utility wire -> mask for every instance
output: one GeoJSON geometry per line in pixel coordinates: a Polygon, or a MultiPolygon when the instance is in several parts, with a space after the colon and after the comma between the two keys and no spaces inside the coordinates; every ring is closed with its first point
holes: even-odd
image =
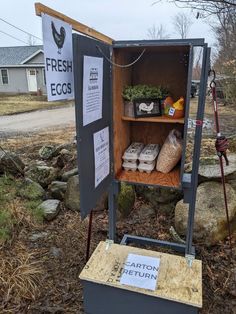
{"type": "Polygon", "coordinates": [[[39,40],[42,41],[42,39],[24,30],[12,24],[1,18],[0,19],[0,20],[9,25],[22,32],[39,40]]]}
{"type": "Polygon", "coordinates": [[[24,41],[9,34],[5,32],[0,30],[0,32],[10,37],[23,43],[28,45],[28,43],[24,41]]]}

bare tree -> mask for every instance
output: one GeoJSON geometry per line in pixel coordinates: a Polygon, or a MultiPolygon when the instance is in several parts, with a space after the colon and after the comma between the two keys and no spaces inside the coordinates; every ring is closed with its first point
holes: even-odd
{"type": "Polygon", "coordinates": [[[215,61],[215,67],[218,71],[222,72],[221,66],[224,72],[224,64],[231,60],[236,60],[236,6],[233,10],[229,10],[226,12],[216,15],[217,21],[210,24],[215,35],[217,42],[217,47],[218,53],[215,61]]]}
{"type": "Polygon", "coordinates": [[[223,87],[226,100],[227,101],[234,103],[236,102],[236,6],[233,10],[229,10],[226,12],[217,15],[218,20],[218,24],[213,25],[213,29],[217,42],[218,53],[213,66],[215,70],[219,73],[225,78],[223,82],[223,87]]]}
{"type": "Polygon", "coordinates": [[[158,26],[157,26],[153,24],[149,29],[148,27],[147,33],[147,37],[150,39],[168,39],[170,37],[169,34],[167,34],[165,27],[161,24],[158,26]]]}
{"type": "Polygon", "coordinates": [[[202,57],[203,49],[200,47],[194,47],[193,50],[193,61],[194,59],[193,66],[192,79],[196,80],[200,80],[201,73],[202,61],[202,57]]]}
{"type": "MultiPolygon", "coordinates": [[[[236,7],[236,0],[165,0],[166,1],[171,3],[175,3],[178,7],[183,8],[189,8],[198,11],[197,17],[202,16],[200,17],[205,17],[214,14],[221,14],[226,12],[231,9],[236,7]]],[[[163,1],[163,0],[160,0],[153,2],[153,5],[159,2],[163,1]]]]}
{"type": "Polygon", "coordinates": [[[176,33],[183,39],[187,38],[187,36],[189,32],[190,28],[192,24],[192,21],[190,17],[186,14],[182,12],[180,13],[179,13],[174,16],[173,23],[176,33]]]}

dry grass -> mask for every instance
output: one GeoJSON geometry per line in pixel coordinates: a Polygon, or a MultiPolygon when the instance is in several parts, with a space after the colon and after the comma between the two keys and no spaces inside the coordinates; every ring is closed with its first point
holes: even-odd
{"type": "Polygon", "coordinates": [[[9,96],[0,96],[0,116],[3,115],[7,115],[17,113],[27,112],[37,110],[47,109],[64,106],[68,106],[73,104],[73,101],[66,101],[48,102],[46,97],[44,96],[19,95],[13,95],[9,96]]]}
{"type": "Polygon", "coordinates": [[[1,145],[7,150],[16,151],[19,149],[28,150],[32,149],[31,148],[35,150],[37,146],[41,147],[41,146],[50,144],[54,144],[58,145],[72,142],[76,133],[74,125],[73,127],[68,127],[65,129],[61,129],[61,128],[34,133],[30,133],[29,136],[24,135],[24,136],[8,138],[4,138],[0,139],[0,145],[1,145]]]}
{"type": "MultiPolygon", "coordinates": [[[[224,107],[223,103],[218,100],[217,99],[218,105],[219,116],[220,115],[229,115],[236,116],[236,105],[234,104],[229,104],[225,106],[224,107]]],[[[213,110],[212,96],[208,96],[206,97],[205,108],[205,115],[212,115],[212,117],[214,113],[213,110]]],[[[192,114],[192,116],[196,115],[197,111],[198,103],[198,98],[192,98],[190,104],[190,117],[192,114]]]]}
{"type": "Polygon", "coordinates": [[[7,303],[11,300],[12,305],[17,302],[22,301],[22,299],[29,300],[34,300],[38,294],[39,290],[42,271],[41,265],[39,261],[34,261],[34,256],[32,253],[28,253],[26,248],[23,245],[16,242],[14,246],[14,250],[10,250],[6,255],[6,251],[1,253],[0,254],[0,309],[1,313],[8,312],[15,313],[15,311],[10,312],[9,307],[6,311],[7,303]]]}
{"type": "Polygon", "coordinates": [[[13,178],[9,176],[0,177],[0,189],[1,193],[0,198],[0,248],[4,246],[13,242],[18,235],[21,230],[28,230],[32,229],[36,227],[40,227],[43,219],[43,212],[38,206],[41,202],[41,200],[28,200],[18,196],[17,193],[18,189],[22,186],[22,180],[13,178]]]}
{"type": "Polygon", "coordinates": [[[8,209],[11,214],[12,218],[15,223],[15,227],[17,223],[17,225],[26,228],[27,226],[27,228],[31,227],[32,228],[37,226],[37,222],[33,219],[32,214],[30,211],[26,210],[26,208],[28,204],[27,202],[22,200],[18,198],[18,199],[13,200],[9,205],[8,209]]]}
{"type": "MultiPolygon", "coordinates": [[[[3,219],[4,216],[1,216],[2,220],[0,222],[0,230],[5,230],[7,234],[1,234],[0,241],[0,313],[22,313],[22,311],[14,306],[14,304],[20,305],[28,300],[34,300],[38,294],[40,285],[40,279],[42,271],[39,262],[34,262],[34,254],[27,252],[27,248],[18,239],[25,233],[34,228],[38,229],[43,226],[37,223],[35,218],[31,211],[26,208],[26,203],[22,200],[16,197],[9,202],[7,202],[4,207],[0,209],[0,213],[4,213],[7,214],[7,219],[3,219]]],[[[13,196],[12,191],[9,195],[13,196]]]]}
{"type": "MultiPolygon", "coordinates": [[[[42,213],[38,213],[36,209],[36,213],[34,215],[30,209],[26,208],[26,204],[22,201],[18,199],[16,199],[9,203],[5,206],[4,210],[0,210],[1,214],[3,213],[7,213],[7,219],[0,220],[0,232],[1,230],[0,239],[0,249],[6,245],[6,243],[12,243],[15,239],[22,228],[27,229],[32,229],[38,226],[38,222],[43,221],[37,215],[42,217],[42,213]]],[[[35,207],[39,204],[35,203],[35,207]]],[[[1,217],[2,219],[2,214],[1,217]]]]}

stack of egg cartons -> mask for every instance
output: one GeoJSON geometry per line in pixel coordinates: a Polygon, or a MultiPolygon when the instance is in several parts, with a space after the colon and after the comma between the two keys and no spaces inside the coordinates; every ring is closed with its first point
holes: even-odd
{"type": "Polygon", "coordinates": [[[159,153],[159,145],[157,144],[147,144],[142,151],[139,156],[139,162],[138,169],[140,172],[144,172],[151,173],[152,171],[155,167],[155,161],[159,153]]]}
{"type": "Polygon", "coordinates": [[[140,154],[143,149],[144,145],[143,143],[134,142],[127,148],[122,158],[123,159],[123,163],[122,165],[125,170],[127,170],[136,171],[138,166],[137,162],[140,154]]]}

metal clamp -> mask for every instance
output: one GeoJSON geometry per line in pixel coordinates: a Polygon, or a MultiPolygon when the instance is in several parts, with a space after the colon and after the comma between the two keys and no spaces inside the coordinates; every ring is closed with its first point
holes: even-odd
{"type": "Polygon", "coordinates": [[[108,251],[111,245],[115,243],[113,242],[115,241],[108,239],[106,241],[106,246],[105,250],[108,251]]]}
{"type": "Polygon", "coordinates": [[[185,256],[188,267],[191,268],[194,260],[195,260],[195,255],[190,254],[186,254],[185,256]]]}

